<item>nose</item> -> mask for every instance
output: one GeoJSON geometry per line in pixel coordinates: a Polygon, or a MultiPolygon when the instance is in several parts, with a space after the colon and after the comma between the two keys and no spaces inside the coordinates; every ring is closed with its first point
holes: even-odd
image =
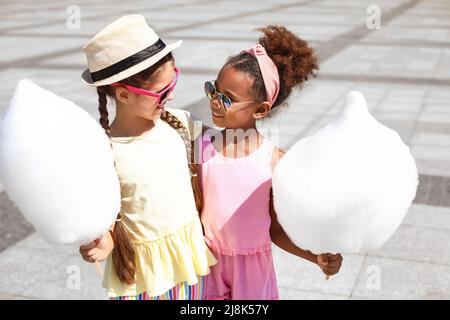
{"type": "Polygon", "coordinates": [[[210,104],[212,108],[217,110],[221,109],[221,106],[217,96],[214,97],[214,98],[210,100],[210,104]]]}
{"type": "Polygon", "coordinates": [[[167,98],[167,101],[172,101],[173,99],[173,91],[171,91],[167,98]]]}
{"type": "Polygon", "coordinates": [[[160,108],[164,108],[166,103],[173,100],[173,92],[170,92],[165,99],[164,97],[163,99],[158,106],[160,108]]]}

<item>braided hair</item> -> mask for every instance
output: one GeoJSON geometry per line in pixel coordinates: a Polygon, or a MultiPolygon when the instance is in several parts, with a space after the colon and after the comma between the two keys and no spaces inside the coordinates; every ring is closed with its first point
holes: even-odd
{"type": "MultiPolygon", "coordinates": [[[[112,254],[112,260],[117,275],[120,281],[132,285],[135,281],[136,267],[135,250],[125,227],[121,221],[120,212],[119,212],[111,234],[114,241],[114,248],[112,254]]],[[[198,179],[198,165],[195,164],[194,157],[194,141],[192,141],[188,130],[182,123],[182,122],[166,110],[161,115],[161,119],[167,123],[180,134],[186,147],[186,151],[188,159],[188,164],[191,174],[191,181],[197,210],[201,211],[202,203],[202,195],[198,179]]],[[[106,85],[97,87],[98,100],[100,117],[99,121],[102,127],[109,138],[111,137],[107,106],[107,96],[114,97],[114,92],[111,86],[106,85]]],[[[172,54],[170,53],[155,64],[139,73],[120,81],[123,83],[139,87],[141,87],[143,82],[151,79],[162,65],[169,61],[174,61],[172,54]]]]}
{"type": "Polygon", "coordinates": [[[203,200],[202,193],[200,187],[198,173],[199,167],[195,160],[195,140],[191,139],[191,136],[188,129],[183,125],[181,121],[172,114],[165,109],[161,115],[161,119],[171,126],[173,129],[177,130],[182,138],[186,148],[189,169],[191,173],[191,183],[197,209],[200,213],[203,205],[203,200]]]}
{"type": "MultiPolygon", "coordinates": [[[[134,283],[135,279],[136,266],[135,257],[135,251],[124,226],[121,222],[120,212],[119,212],[111,234],[114,242],[114,248],[112,254],[112,258],[113,264],[119,279],[123,282],[129,284],[134,283]]],[[[100,119],[99,122],[110,139],[110,130],[107,107],[107,95],[112,95],[110,87],[105,86],[103,87],[98,87],[97,90],[99,106],[100,119]]]]}

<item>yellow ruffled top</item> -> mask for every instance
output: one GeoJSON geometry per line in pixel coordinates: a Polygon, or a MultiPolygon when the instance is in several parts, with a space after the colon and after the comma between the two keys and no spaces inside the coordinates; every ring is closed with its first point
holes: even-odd
{"type": "MultiPolygon", "coordinates": [[[[209,274],[209,267],[218,262],[204,242],[203,233],[190,182],[185,146],[180,135],[162,120],[158,120],[152,130],[137,137],[112,137],[114,156],[121,186],[122,205],[121,210],[121,222],[126,228],[136,251],[136,282],[130,285],[120,282],[115,272],[111,256],[107,258],[103,283],[110,297],[138,295],[146,291],[149,296],[159,296],[180,283],[187,281],[189,285],[197,284],[198,275],[203,276],[209,274]]],[[[168,109],[189,128],[194,138],[201,130],[201,123],[196,123],[187,111],[168,109]]]]}

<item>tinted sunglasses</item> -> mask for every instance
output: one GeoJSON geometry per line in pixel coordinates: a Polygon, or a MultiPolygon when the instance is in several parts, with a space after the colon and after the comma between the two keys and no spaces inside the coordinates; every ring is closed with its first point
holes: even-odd
{"type": "Polygon", "coordinates": [[[125,88],[128,90],[137,94],[149,96],[156,98],[157,98],[157,105],[160,106],[164,105],[171,92],[173,91],[178,80],[180,72],[180,69],[177,67],[174,68],[175,71],[175,75],[173,79],[170,84],[163,89],[157,93],[144,89],[121,83],[120,82],[112,83],[111,86],[120,86],[125,88]]]}
{"type": "Polygon", "coordinates": [[[204,84],[204,88],[206,96],[211,100],[215,98],[217,96],[219,99],[221,105],[225,111],[227,111],[232,107],[230,106],[234,105],[255,102],[257,101],[236,102],[233,103],[231,99],[225,94],[218,92],[215,86],[215,80],[213,81],[206,81],[204,84]]]}

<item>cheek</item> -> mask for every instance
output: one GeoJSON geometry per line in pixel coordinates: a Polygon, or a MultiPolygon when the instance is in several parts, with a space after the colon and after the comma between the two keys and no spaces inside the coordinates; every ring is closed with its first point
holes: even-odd
{"type": "Polygon", "coordinates": [[[146,113],[151,113],[157,108],[156,99],[152,97],[142,96],[141,95],[137,101],[137,104],[140,111],[146,113]]]}
{"type": "Polygon", "coordinates": [[[136,116],[140,118],[142,118],[150,120],[154,120],[158,118],[158,113],[156,110],[157,106],[154,99],[151,97],[141,96],[135,100],[135,103],[130,107],[133,109],[129,110],[136,116]]]}

